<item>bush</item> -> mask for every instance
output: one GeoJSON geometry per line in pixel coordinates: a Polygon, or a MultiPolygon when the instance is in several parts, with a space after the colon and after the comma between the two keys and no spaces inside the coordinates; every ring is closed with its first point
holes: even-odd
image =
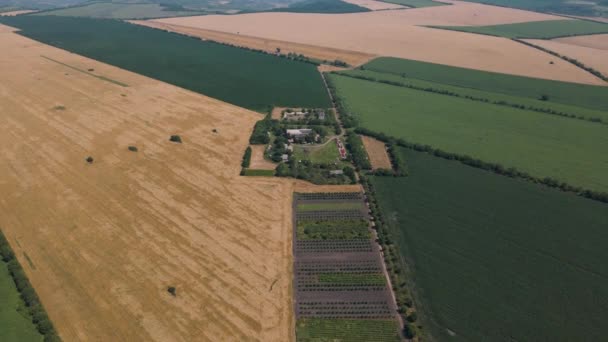
{"type": "Polygon", "coordinates": [[[176,295],[176,288],[173,286],[169,286],[167,289],[167,290],[171,295],[175,297],[176,295]]]}
{"type": "Polygon", "coordinates": [[[128,149],[129,151],[136,152],[138,151],[138,148],[135,146],[129,146],[128,149]]]}
{"type": "Polygon", "coordinates": [[[92,164],[94,160],[93,157],[89,156],[85,159],[87,163],[92,164]]]}
{"type": "Polygon", "coordinates": [[[247,147],[243,157],[242,166],[244,168],[248,168],[250,165],[252,153],[252,151],[251,147],[247,147]]]}
{"type": "Polygon", "coordinates": [[[169,140],[172,142],[178,143],[182,143],[182,140],[180,136],[178,135],[172,135],[169,140]]]}

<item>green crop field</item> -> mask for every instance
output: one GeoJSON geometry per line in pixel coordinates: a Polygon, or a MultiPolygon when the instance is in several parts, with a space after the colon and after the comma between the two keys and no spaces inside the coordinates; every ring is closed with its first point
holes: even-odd
{"type": "Polygon", "coordinates": [[[0,22],[22,29],[21,34],[36,40],[85,56],[219,99],[243,107],[260,111],[266,110],[270,105],[282,106],[326,108],[331,105],[320,75],[314,65],[304,63],[237,48],[222,45],[114,20],[51,16],[1,17],[0,22]]]}
{"type": "Polygon", "coordinates": [[[437,28],[496,36],[510,38],[525,38],[548,39],[570,36],[595,34],[602,33],[608,33],[608,24],[583,20],[551,20],[547,21],[530,22],[487,26],[433,26],[437,28]]]}
{"type": "Polygon", "coordinates": [[[396,82],[406,86],[411,86],[416,88],[431,89],[449,92],[456,94],[460,97],[472,97],[476,99],[486,99],[490,102],[499,102],[505,105],[520,105],[529,108],[541,110],[551,110],[560,113],[582,117],[586,119],[600,119],[604,122],[608,123],[608,111],[596,110],[571,105],[567,105],[550,101],[544,101],[527,97],[517,96],[494,92],[480,90],[472,88],[462,87],[422,80],[407,76],[389,73],[384,73],[368,70],[348,70],[339,72],[339,74],[365,78],[380,81],[396,82]]]}
{"type": "Polygon", "coordinates": [[[303,0],[305,1],[296,2],[285,8],[278,8],[271,10],[274,12],[283,12],[306,13],[324,13],[331,14],[346,13],[369,12],[370,10],[366,8],[340,0],[303,0]]]}
{"type": "Polygon", "coordinates": [[[447,3],[443,3],[435,1],[429,0],[381,0],[384,2],[397,4],[416,8],[428,7],[439,6],[447,5],[447,3]]]}
{"type": "Polygon", "coordinates": [[[372,177],[376,198],[394,236],[408,262],[418,308],[422,311],[423,327],[439,341],[602,341],[606,337],[605,319],[608,315],[608,217],[608,205],[520,180],[502,176],[412,150],[402,150],[403,157],[408,161],[409,177],[372,177]]]}
{"type": "Polygon", "coordinates": [[[375,59],[364,65],[364,69],[384,73],[389,73],[432,82],[516,96],[538,99],[543,95],[548,96],[548,102],[552,102],[604,111],[608,111],[608,87],[579,84],[532,78],[469,69],[404,59],[383,57],[375,59]]]}
{"type": "Polygon", "coordinates": [[[330,78],[336,87],[338,96],[343,100],[348,111],[356,117],[362,127],[420,144],[427,144],[448,152],[467,155],[489,162],[501,164],[506,168],[513,167],[541,178],[548,177],[593,190],[608,191],[608,156],[605,152],[608,148],[608,129],[606,125],[479,102],[342,76],[333,74],[330,78]]]}
{"type": "Polygon", "coordinates": [[[301,203],[297,205],[297,211],[301,212],[314,211],[319,211],[354,210],[360,210],[363,208],[361,202],[323,202],[321,203],[301,203]]]}
{"type": "Polygon", "coordinates": [[[360,320],[338,319],[327,319],[308,318],[298,320],[296,324],[296,340],[299,342],[359,342],[363,341],[370,342],[397,342],[401,340],[398,332],[398,328],[395,321],[387,320],[360,320]]]}
{"type": "Polygon", "coordinates": [[[8,271],[6,263],[0,259],[0,341],[5,341],[9,342],[13,341],[18,342],[42,341],[43,337],[38,332],[35,326],[32,322],[26,307],[22,300],[8,271]]]}
{"type": "Polygon", "coordinates": [[[180,11],[171,10],[158,4],[146,3],[118,3],[100,2],[87,4],[83,6],[72,7],[43,12],[33,15],[45,15],[68,16],[81,17],[102,18],[125,19],[135,19],[170,17],[192,15],[202,14],[202,12],[184,10],[180,11]]]}

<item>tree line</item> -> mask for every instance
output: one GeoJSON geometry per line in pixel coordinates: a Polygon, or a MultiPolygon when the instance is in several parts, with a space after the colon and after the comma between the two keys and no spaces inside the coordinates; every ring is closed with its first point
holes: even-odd
{"type": "Polygon", "coordinates": [[[511,39],[517,42],[537,49],[550,54],[566,61],[590,73],[604,81],[608,82],[608,77],[604,75],[599,71],[593,68],[587,66],[581,62],[576,59],[565,56],[545,48],[519,39],[511,39]]]}
{"type": "Polygon", "coordinates": [[[6,263],[10,274],[23,301],[27,307],[29,316],[40,334],[44,335],[44,342],[57,342],[61,341],[54,328],[52,323],[42,305],[39,298],[14,254],[6,238],[0,230],[0,254],[2,261],[6,263]]]}
{"type": "Polygon", "coordinates": [[[566,192],[574,193],[582,197],[605,203],[608,203],[608,193],[586,189],[566,183],[550,177],[538,177],[512,167],[505,167],[498,163],[487,162],[465,155],[448,152],[426,145],[418,144],[409,142],[401,138],[394,138],[382,133],[375,132],[365,128],[359,127],[355,129],[356,133],[369,136],[385,142],[394,141],[397,146],[411,149],[416,151],[428,153],[445,159],[458,161],[466,165],[514,178],[519,178],[566,192]]]}
{"type": "Polygon", "coordinates": [[[390,228],[388,222],[380,209],[376,199],[376,193],[373,185],[366,176],[362,175],[360,181],[365,190],[367,202],[374,220],[374,229],[377,233],[378,238],[377,242],[381,245],[384,259],[397,303],[398,311],[404,322],[404,326],[403,333],[406,338],[411,339],[420,335],[422,327],[419,323],[414,301],[409,289],[407,279],[408,270],[401,257],[399,246],[395,243],[393,235],[394,230],[390,228]]]}

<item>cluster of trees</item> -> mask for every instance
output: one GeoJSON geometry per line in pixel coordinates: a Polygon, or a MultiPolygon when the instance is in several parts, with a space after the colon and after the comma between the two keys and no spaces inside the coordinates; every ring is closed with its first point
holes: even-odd
{"type": "Polygon", "coordinates": [[[270,141],[269,132],[274,131],[272,132],[280,131],[280,125],[278,120],[273,120],[268,116],[264,119],[259,121],[255,124],[254,129],[249,141],[251,145],[268,144],[270,141]]]}
{"type": "MultiPolygon", "coordinates": [[[[463,95],[447,90],[428,87],[421,87],[396,81],[386,80],[379,80],[375,78],[359,75],[354,75],[342,73],[338,73],[339,75],[358,79],[386,84],[416,90],[467,99],[478,102],[490,103],[495,105],[506,106],[513,108],[560,116],[594,122],[602,123],[602,118],[590,118],[570,113],[567,113],[548,108],[543,108],[527,105],[512,103],[502,100],[491,100],[486,98],[482,98],[469,95],[463,95]]],[[[548,95],[543,95],[538,99],[544,101],[549,100],[548,95]]]]}
{"type": "MultiPolygon", "coordinates": [[[[391,161],[392,169],[379,169],[375,170],[373,174],[377,176],[384,176],[403,177],[408,175],[407,167],[405,161],[401,155],[396,151],[396,143],[393,139],[389,139],[386,143],[388,147],[388,153],[391,161]]],[[[367,135],[360,132],[364,131],[357,128],[355,131],[359,134],[367,135]]]]}
{"type": "Polygon", "coordinates": [[[568,62],[586,71],[603,80],[608,82],[608,77],[604,75],[599,71],[587,66],[581,62],[577,60],[560,54],[542,47],[519,39],[512,39],[515,41],[520,43],[537,49],[555,56],[568,62]]]}
{"type": "Polygon", "coordinates": [[[0,231],[0,254],[3,262],[7,263],[8,269],[11,276],[21,297],[28,309],[30,317],[37,329],[44,337],[44,342],[57,342],[61,341],[55,330],[34,289],[30,283],[21,266],[17,260],[9,244],[4,235],[0,231]]]}
{"type": "Polygon", "coordinates": [[[390,137],[383,133],[379,133],[363,128],[357,128],[355,132],[373,137],[377,139],[385,142],[392,139],[396,145],[421,152],[425,152],[446,159],[459,161],[463,164],[489,171],[502,175],[515,178],[520,178],[535,183],[540,184],[566,192],[571,192],[583,197],[605,203],[608,203],[608,193],[604,192],[595,191],[576,186],[548,177],[536,177],[512,167],[507,168],[500,164],[487,162],[465,155],[448,152],[426,145],[411,143],[403,139],[390,137]]]}
{"type": "Polygon", "coordinates": [[[379,208],[376,198],[376,194],[372,184],[366,176],[362,176],[360,180],[365,190],[370,210],[375,224],[374,228],[377,233],[378,241],[382,248],[383,255],[392,286],[396,299],[399,313],[402,317],[405,324],[403,333],[409,340],[419,335],[422,328],[417,322],[418,318],[414,305],[414,301],[412,297],[406,280],[407,276],[407,269],[402,261],[398,245],[395,244],[391,233],[393,231],[388,225],[387,221],[379,208]]]}
{"type": "Polygon", "coordinates": [[[336,170],[336,166],[329,164],[321,164],[313,163],[308,160],[297,161],[292,157],[288,163],[282,163],[277,166],[275,175],[281,177],[291,177],[309,181],[314,184],[322,185],[331,184],[356,184],[356,178],[354,169],[350,167],[346,166],[342,168],[343,174],[339,175],[331,175],[329,171],[336,170]]]}
{"type": "Polygon", "coordinates": [[[353,131],[349,131],[346,136],[346,147],[349,151],[352,159],[356,167],[360,170],[371,170],[372,167],[370,162],[366,151],[360,136],[353,131]]]}
{"type": "Polygon", "coordinates": [[[247,149],[246,149],[243,157],[242,166],[244,168],[248,168],[250,165],[252,153],[252,151],[251,147],[247,147],[247,149]]]}

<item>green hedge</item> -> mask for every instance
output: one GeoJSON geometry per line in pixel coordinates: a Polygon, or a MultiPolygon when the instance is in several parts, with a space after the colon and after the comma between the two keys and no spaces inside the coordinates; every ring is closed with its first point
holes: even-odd
{"type": "Polygon", "coordinates": [[[61,341],[54,328],[35,291],[18,261],[15,256],[8,242],[0,230],[0,254],[3,262],[7,263],[8,269],[11,276],[21,297],[28,309],[30,317],[38,330],[44,337],[44,342],[50,342],[61,341]]]}

